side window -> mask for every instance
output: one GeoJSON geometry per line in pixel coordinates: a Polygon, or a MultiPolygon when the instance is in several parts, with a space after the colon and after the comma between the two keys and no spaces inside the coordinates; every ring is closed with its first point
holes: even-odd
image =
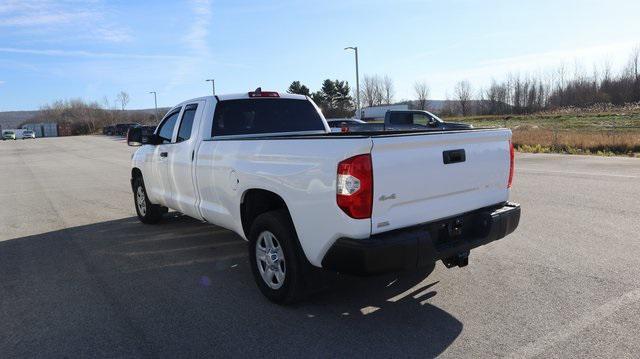
{"type": "Polygon", "coordinates": [[[431,118],[427,114],[421,113],[414,113],[413,116],[413,123],[415,124],[426,125],[430,122],[431,118]]]}
{"type": "Polygon", "coordinates": [[[390,124],[395,125],[409,125],[413,123],[413,119],[410,113],[404,113],[400,112],[398,113],[394,113],[392,112],[390,116],[390,124]]]}
{"type": "Polygon", "coordinates": [[[167,117],[158,129],[158,135],[161,139],[163,144],[171,143],[173,133],[179,114],[179,110],[178,110],[167,117]]]}
{"type": "Polygon", "coordinates": [[[182,120],[181,120],[177,138],[177,142],[181,142],[189,139],[191,135],[193,123],[195,115],[197,108],[197,104],[191,104],[186,106],[182,116],[182,120]]]}

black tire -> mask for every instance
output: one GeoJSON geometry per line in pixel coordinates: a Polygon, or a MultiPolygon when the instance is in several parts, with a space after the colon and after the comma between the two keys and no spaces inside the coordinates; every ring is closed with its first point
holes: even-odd
{"type": "Polygon", "coordinates": [[[249,238],[249,258],[253,276],[260,291],[271,301],[278,304],[290,304],[302,299],[307,289],[307,282],[310,266],[301,248],[293,225],[287,212],[282,209],[261,214],[254,221],[251,226],[249,238]],[[280,287],[275,289],[269,286],[263,276],[258,266],[261,265],[264,271],[264,265],[258,263],[256,249],[260,236],[266,232],[270,232],[278,242],[284,256],[285,273],[283,283],[280,287]]]}
{"type": "Polygon", "coordinates": [[[159,222],[162,218],[163,214],[167,212],[167,208],[150,202],[147,195],[142,176],[136,176],[133,181],[133,191],[134,205],[138,217],[141,222],[147,224],[154,224],[159,222]],[[139,191],[143,198],[139,198],[144,203],[144,207],[138,203],[139,197],[138,198],[139,191]]]}

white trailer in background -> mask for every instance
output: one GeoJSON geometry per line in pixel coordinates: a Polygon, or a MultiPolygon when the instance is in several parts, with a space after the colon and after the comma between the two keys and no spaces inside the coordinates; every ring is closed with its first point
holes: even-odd
{"type": "Polygon", "coordinates": [[[30,130],[34,132],[36,137],[58,137],[58,128],[56,123],[33,123],[31,124],[25,124],[21,127],[24,129],[30,130]]]}
{"type": "Polygon", "coordinates": [[[361,109],[360,113],[356,113],[356,118],[366,121],[384,120],[386,113],[391,110],[401,111],[405,110],[409,110],[409,106],[406,104],[402,104],[398,105],[386,105],[366,107],[361,109]]]}

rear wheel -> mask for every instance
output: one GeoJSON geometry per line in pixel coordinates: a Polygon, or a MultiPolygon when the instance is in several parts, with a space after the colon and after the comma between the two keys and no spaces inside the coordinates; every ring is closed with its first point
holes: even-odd
{"type": "Polygon", "coordinates": [[[141,176],[137,176],[133,181],[134,201],[137,214],[140,221],[147,224],[154,224],[160,221],[163,215],[167,210],[166,208],[150,202],[147,196],[146,190],[144,186],[144,182],[141,176]]]}
{"type": "Polygon", "coordinates": [[[302,298],[306,290],[305,281],[308,271],[309,265],[303,252],[299,245],[295,231],[287,213],[281,210],[264,213],[258,216],[252,224],[249,237],[250,243],[249,247],[250,263],[255,281],[263,295],[273,302],[280,304],[292,303],[302,298]]]}

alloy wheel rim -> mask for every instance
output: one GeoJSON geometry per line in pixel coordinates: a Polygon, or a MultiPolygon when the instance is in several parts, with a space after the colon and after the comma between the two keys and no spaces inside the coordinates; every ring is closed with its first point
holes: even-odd
{"type": "Polygon", "coordinates": [[[272,289],[277,290],[283,286],[286,276],[286,263],[282,247],[276,237],[269,231],[263,231],[258,237],[255,250],[257,267],[264,282],[272,289]]]}
{"type": "Polygon", "coordinates": [[[138,209],[141,215],[144,216],[146,215],[146,204],[145,195],[142,186],[137,187],[136,197],[136,201],[138,209]]]}

